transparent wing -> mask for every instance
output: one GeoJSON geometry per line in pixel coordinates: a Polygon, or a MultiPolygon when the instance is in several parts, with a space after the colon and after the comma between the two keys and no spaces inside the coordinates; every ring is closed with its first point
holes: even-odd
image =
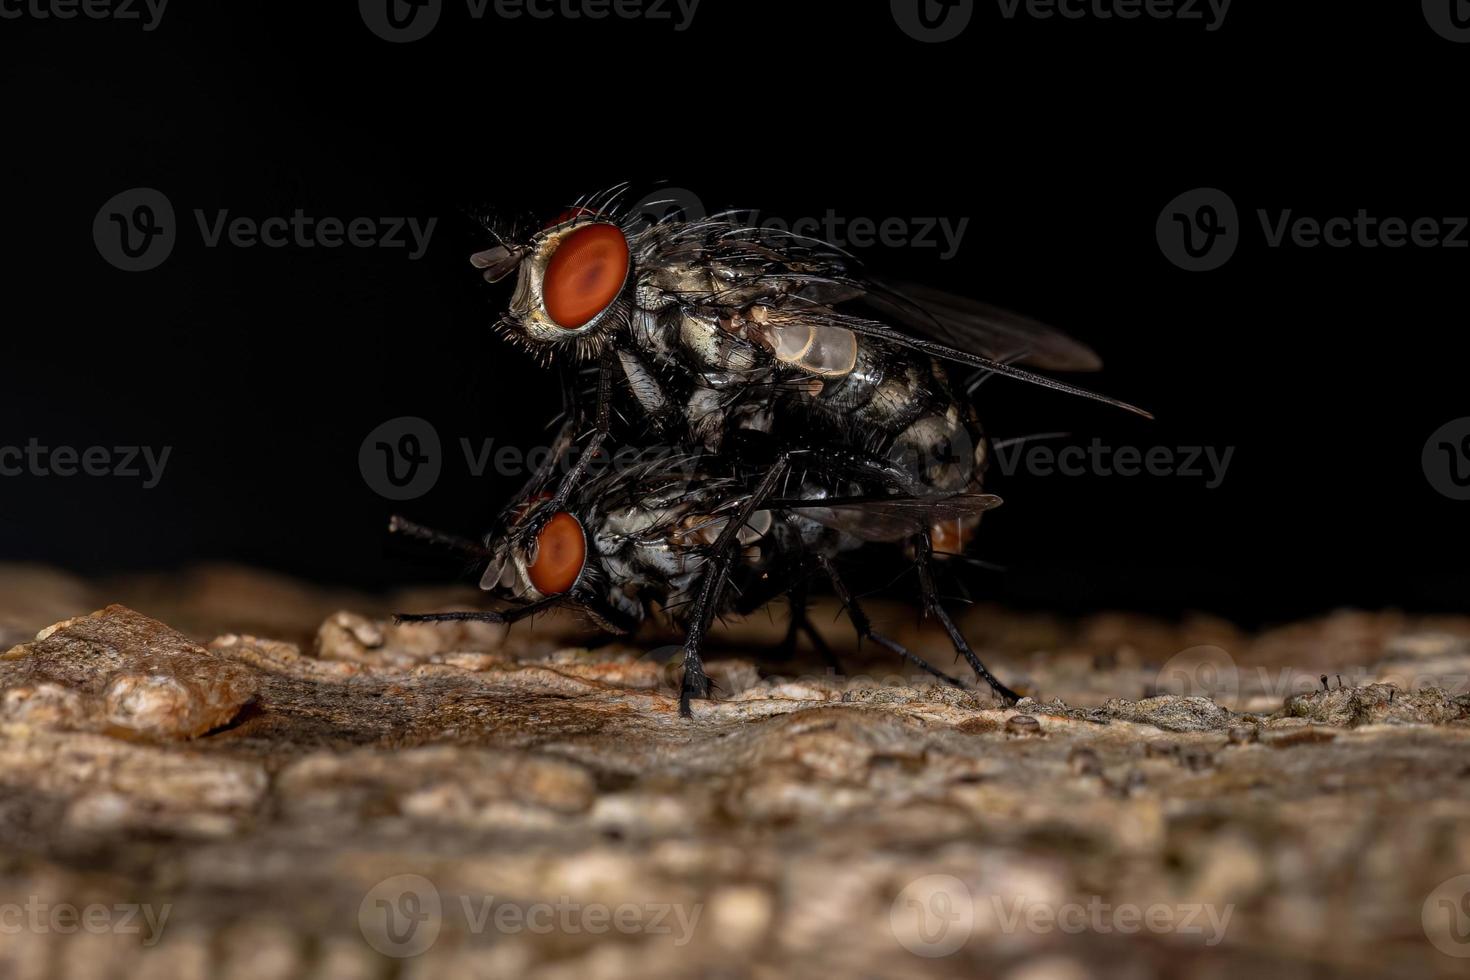
{"type": "Polygon", "coordinates": [[[857,300],[884,318],[957,349],[1008,362],[1057,371],[1099,371],[1103,362],[1093,350],[1046,324],[988,304],[915,283],[875,284],[857,300]]]}
{"type": "Polygon", "coordinates": [[[1003,503],[997,495],[979,493],[967,493],[944,496],[887,498],[842,498],[808,501],[795,500],[772,503],[770,509],[795,511],[819,524],[849,533],[866,541],[881,542],[901,541],[916,533],[926,532],[939,523],[976,517],[1003,503]]]}
{"type": "Polygon", "coordinates": [[[991,372],[1075,396],[1113,406],[1147,418],[1153,417],[1149,412],[1131,404],[1019,368],[1006,361],[994,359],[951,347],[937,341],[902,331],[880,322],[835,312],[825,308],[813,307],[789,314],[788,319],[809,321],[830,328],[837,328],[921,352],[936,358],[991,372]]]}

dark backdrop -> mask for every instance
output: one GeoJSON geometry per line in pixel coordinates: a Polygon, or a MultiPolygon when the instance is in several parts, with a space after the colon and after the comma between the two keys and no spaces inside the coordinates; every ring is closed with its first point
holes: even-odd
{"type": "Polygon", "coordinates": [[[979,555],[1008,569],[980,579],[980,593],[1020,605],[1201,609],[1246,619],[1275,619],[1343,605],[1460,609],[1466,581],[1461,552],[1467,504],[1435,491],[1420,459],[1430,433],[1465,414],[1465,248],[1268,248],[1255,212],[1445,218],[1466,214],[1463,91],[1470,48],[1437,35],[1416,3],[1359,15],[1329,4],[1236,4],[1216,31],[1196,21],[1005,18],[987,1],[957,40],[921,44],[899,28],[888,5],[703,0],[687,31],[663,20],[472,19],[452,0],[426,39],[392,44],[372,34],[354,4],[190,5],[176,0],[153,31],[120,20],[0,20],[6,81],[4,393],[0,445],[173,447],[158,487],[123,477],[0,477],[0,558],[48,562],[91,573],[229,559],[370,587],[454,577],[457,565],[386,541],[384,517],[395,510],[463,532],[482,527],[514,481],[469,475],[458,438],[531,446],[558,404],[551,378],[488,331],[508,292],[480,282],[464,259],[487,240],[470,214],[484,205],[551,214],[576,195],[624,179],[693,188],[708,206],[753,206],[767,215],[970,219],[958,252],[880,244],[855,250],[876,269],[968,292],[1060,325],[1104,353],[1108,369],[1090,383],[1155,410],[1156,423],[992,380],[981,391],[983,414],[998,436],[1058,430],[1113,446],[1235,448],[1219,488],[1190,477],[997,477],[1008,505],[987,521],[979,555]],[[426,254],[412,261],[403,248],[204,246],[193,210],[263,219],[300,209],[313,217],[438,217],[426,254]],[[375,494],[359,472],[358,447],[375,425],[404,414],[429,419],[444,440],[444,474],[429,494],[398,505],[375,494]],[[1168,201],[1197,186],[1223,189],[1239,208],[1239,251],[1217,271],[1185,272],[1163,256],[1154,225],[1168,201]],[[92,223],[108,198],[138,186],[161,190],[177,212],[177,243],[153,271],[122,272],[99,254],[92,223]]]}

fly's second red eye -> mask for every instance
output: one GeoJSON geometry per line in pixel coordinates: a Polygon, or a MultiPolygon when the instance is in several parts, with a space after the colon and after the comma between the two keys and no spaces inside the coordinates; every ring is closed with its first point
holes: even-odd
{"type": "Polygon", "coordinates": [[[560,327],[571,331],[583,327],[610,306],[621,292],[627,279],[630,263],[630,253],[627,241],[620,229],[613,225],[598,223],[586,225],[572,232],[560,243],[547,266],[543,282],[543,291],[547,315],[560,327]]]}
{"type": "Polygon", "coordinates": [[[531,584],[543,595],[558,595],[570,590],[581,574],[586,558],[586,541],[584,531],[578,520],[567,512],[557,512],[538,534],[536,559],[527,569],[531,584]]]}

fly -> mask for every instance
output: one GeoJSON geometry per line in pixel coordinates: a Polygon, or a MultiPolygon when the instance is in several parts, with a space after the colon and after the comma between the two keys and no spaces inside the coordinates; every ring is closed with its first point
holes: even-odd
{"type": "MultiPolygon", "coordinates": [[[[876,631],[838,569],[834,559],[871,543],[907,544],[912,550],[924,606],[944,628],[955,649],[1006,704],[1019,696],[993,676],[976,655],[942,605],[935,584],[930,529],[935,523],[971,520],[1000,504],[1000,497],[981,493],[910,496],[831,493],[828,486],[847,485],[827,452],[785,450],[759,476],[707,471],[708,459],[666,456],[587,481],[562,506],[548,496],[528,505],[540,528],[533,539],[508,532],[485,547],[394,519],[393,530],[459,548],[487,561],[490,593],[511,606],[502,612],[457,612],[397,616],[399,622],[487,621],[509,624],[555,607],[579,608],[601,628],[615,634],[631,634],[660,607],[686,631],[679,701],[681,715],[691,716],[693,699],[708,697],[710,684],[702,660],[702,643],[715,618],[725,614],[747,615],[780,595],[805,595],[805,579],[819,572],[829,579],[860,639],[869,639],[956,688],[963,685],[898,642],[876,631]]],[[[793,600],[793,628],[806,627],[804,604],[793,600]]]]}
{"type": "MultiPolygon", "coordinates": [[[[897,459],[910,478],[909,494],[980,492],[987,456],[984,432],[969,400],[951,386],[944,362],[995,373],[1148,415],[1138,408],[1017,366],[1074,371],[1100,368],[1096,354],[1045,324],[921,286],[894,286],[869,277],[850,255],[827,243],[743,223],[736,212],[688,222],[675,213],[649,225],[619,205],[626,186],[586,199],[528,238],[509,237],[470,259],[492,283],[517,273],[514,296],[498,327],[510,340],[546,362],[595,363],[598,379],[594,428],[589,444],[552,493],[553,507],[525,512],[518,528],[528,537],[539,531],[548,514],[563,508],[609,434],[615,398],[621,397],[677,447],[723,453],[737,433],[762,432],[787,441],[798,431],[813,445],[843,446],[870,456],[875,467],[897,459]]],[[[587,419],[568,394],[568,417],[555,447],[564,454],[587,419]]],[[[512,508],[549,487],[560,456],[553,456],[532,479],[512,508]]]]}

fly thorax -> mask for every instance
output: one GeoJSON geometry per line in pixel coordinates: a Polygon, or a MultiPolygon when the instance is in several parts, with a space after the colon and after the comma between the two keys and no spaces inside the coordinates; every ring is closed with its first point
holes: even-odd
{"type": "Polygon", "coordinates": [[[663,303],[660,309],[677,302],[677,297],[710,295],[719,285],[705,268],[683,265],[661,266],[652,270],[644,281],[649,291],[650,303],[663,303]],[[659,300],[652,298],[655,291],[666,299],[659,300]]]}
{"type": "Polygon", "coordinates": [[[713,387],[698,386],[693,390],[687,403],[687,420],[690,438],[712,452],[719,452],[726,429],[727,413],[722,403],[723,394],[713,387]]]}
{"type": "Polygon", "coordinates": [[[661,353],[667,346],[666,332],[661,328],[660,317],[656,312],[636,308],[630,318],[629,335],[634,347],[646,351],[661,353]]]}
{"type": "Polygon", "coordinates": [[[687,360],[697,368],[734,372],[748,371],[757,365],[756,350],[736,332],[728,329],[717,316],[701,311],[686,310],[682,313],[678,325],[679,342],[687,360]]]}
{"type": "Polygon", "coordinates": [[[635,303],[638,310],[653,313],[661,312],[675,305],[677,301],[675,295],[659,287],[657,277],[651,273],[640,277],[635,287],[635,303]]]}

